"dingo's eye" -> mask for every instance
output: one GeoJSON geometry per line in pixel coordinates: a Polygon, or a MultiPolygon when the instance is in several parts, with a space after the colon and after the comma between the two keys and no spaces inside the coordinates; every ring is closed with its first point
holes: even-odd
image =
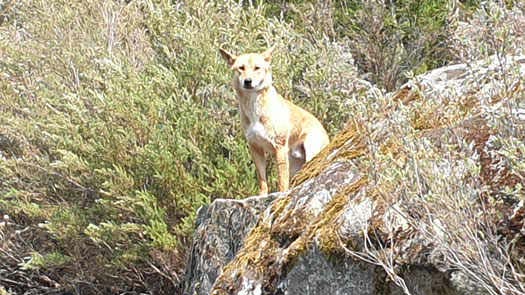
{"type": "Polygon", "coordinates": [[[241,66],[240,65],[239,70],[244,71],[245,70],[245,66],[241,66]]]}
{"type": "Polygon", "coordinates": [[[259,66],[255,66],[254,69],[255,71],[256,69],[256,71],[260,69],[260,67],[259,66]]]}

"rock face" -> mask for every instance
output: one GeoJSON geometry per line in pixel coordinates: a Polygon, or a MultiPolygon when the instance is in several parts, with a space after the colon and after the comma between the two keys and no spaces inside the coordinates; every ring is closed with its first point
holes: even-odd
{"type": "Polygon", "coordinates": [[[187,266],[184,290],[184,294],[209,294],[212,285],[220,273],[220,271],[235,255],[242,246],[244,238],[253,227],[257,221],[260,214],[279,194],[274,194],[264,197],[253,197],[242,200],[217,199],[210,205],[202,208],[197,212],[196,229],[191,254],[187,266]]]}
{"type": "MultiPolygon", "coordinates": [[[[480,283],[472,279],[472,273],[479,270],[475,264],[478,255],[469,256],[461,251],[462,243],[467,247],[469,235],[463,235],[458,223],[469,229],[461,214],[476,214],[480,198],[492,198],[501,185],[524,185],[520,173],[499,164],[497,172],[490,170],[505,157],[489,140],[498,135],[512,137],[506,133],[498,134],[498,127],[485,114],[486,106],[504,99],[498,96],[502,93],[511,97],[515,84],[499,88],[497,84],[478,83],[478,78],[494,71],[497,63],[478,63],[476,70],[461,64],[433,71],[410,82],[397,92],[386,96],[383,102],[378,99],[377,105],[383,105],[369,112],[374,116],[367,123],[357,120],[350,122],[317,157],[308,163],[292,181],[292,190],[281,194],[237,200],[217,200],[199,212],[198,223],[187,271],[184,294],[240,295],[279,294],[349,294],[360,295],[413,294],[430,295],[487,294],[498,282],[480,283]],[[481,169],[468,169],[461,158],[467,158],[481,169]],[[459,205],[446,203],[448,192],[459,205]],[[489,86],[493,89],[504,89],[508,92],[488,91],[489,86]],[[435,104],[431,110],[425,105],[430,100],[435,104]],[[478,96],[487,101],[472,100],[478,96]],[[459,189],[453,192],[451,184],[459,189]],[[444,193],[437,198],[432,194],[444,193]]],[[[513,218],[515,214],[505,219],[514,229],[500,232],[522,242],[515,229],[523,225],[520,218],[513,218]]],[[[517,58],[512,64],[525,73],[524,58],[517,58]]],[[[521,212],[523,205],[521,201],[515,208],[505,207],[508,212],[521,212]]],[[[377,89],[370,89],[369,93],[378,93],[377,89]]],[[[478,247],[486,247],[482,240],[478,247]]]]}
{"type": "MultiPolygon", "coordinates": [[[[343,253],[329,255],[327,247],[332,237],[323,237],[321,230],[337,230],[332,221],[338,222],[343,216],[336,218],[320,218],[324,208],[329,207],[336,208],[337,196],[345,196],[345,192],[353,191],[354,196],[364,202],[340,203],[353,221],[345,225],[346,235],[358,234],[361,223],[371,217],[373,204],[362,197],[365,191],[359,189],[363,183],[356,166],[352,161],[341,160],[332,164],[316,177],[293,189],[289,195],[282,196],[254,197],[243,200],[217,200],[199,212],[198,224],[187,272],[184,294],[353,294],[361,295],[392,294],[403,294],[402,289],[391,282],[382,268],[343,253]],[[229,263],[234,263],[235,268],[223,268],[229,263]],[[260,219],[254,228],[259,214],[260,219]]],[[[407,287],[416,294],[464,294],[451,287],[448,273],[439,271],[431,265],[411,265],[406,273],[411,277],[407,287]]]]}

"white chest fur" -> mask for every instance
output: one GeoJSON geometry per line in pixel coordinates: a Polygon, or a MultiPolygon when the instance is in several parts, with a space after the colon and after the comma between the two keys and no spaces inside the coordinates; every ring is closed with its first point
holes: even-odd
{"type": "Polygon", "coordinates": [[[287,137],[289,132],[288,128],[283,128],[289,126],[289,111],[282,103],[281,99],[277,97],[277,93],[269,93],[265,98],[264,104],[260,97],[255,94],[248,96],[246,102],[240,104],[241,112],[245,118],[243,125],[245,131],[245,135],[249,143],[256,145],[264,149],[265,151],[270,152],[275,149],[278,144],[278,137],[287,137]]]}
{"type": "Polygon", "coordinates": [[[275,139],[271,131],[266,129],[269,128],[261,123],[261,122],[257,121],[250,124],[245,131],[245,135],[248,141],[252,144],[260,145],[262,147],[266,150],[275,147],[275,139]]]}

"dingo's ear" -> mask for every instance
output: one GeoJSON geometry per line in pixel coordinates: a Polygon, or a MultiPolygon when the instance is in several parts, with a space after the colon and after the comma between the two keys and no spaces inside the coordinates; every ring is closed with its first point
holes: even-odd
{"type": "Polygon", "coordinates": [[[275,45],[272,46],[262,53],[262,54],[264,58],[267,62],[270,62],[272,58],[272,54],[275,48],[275,45]]]}
{"type": "Polygon", "coordinates": [[[234,61],[238,58],[236,56],[221,48],[219,48],[220,53],[223,58],[228,64],[230,67],[236,62],[234,61]]]}

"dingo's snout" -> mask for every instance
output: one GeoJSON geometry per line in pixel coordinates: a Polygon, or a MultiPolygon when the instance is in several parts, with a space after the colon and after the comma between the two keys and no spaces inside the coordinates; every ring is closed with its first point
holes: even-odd
{"type": "Polygon", "coordinates": [[[252,79],[250,78],[246,78],[245,80],[244,78],[243,87],[247,89],[251,89],[253,88],[252,83],[252,79]]]}

